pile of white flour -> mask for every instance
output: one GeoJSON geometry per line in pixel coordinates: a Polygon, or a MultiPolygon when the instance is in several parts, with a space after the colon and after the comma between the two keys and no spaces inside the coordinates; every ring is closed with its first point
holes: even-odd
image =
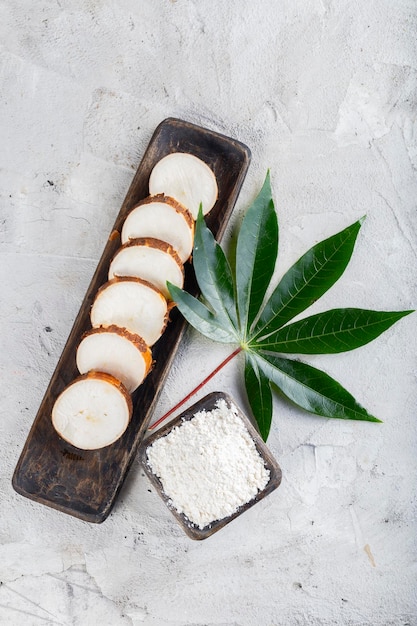
{"type": "Polygon", "coordinates": [[[197,412],[191,420],[182,423],[165,436],[155,441],[147,450],[148,463],[153,473],[160,478],[164,491],[173,507],[201,529],[213,522],[233,514],[237,508],[253,499],[268,483],[270,474],[256,448],[253,440],[234,406],[229,407],[224,400],[218,400],[215,410],[197,412]]]}

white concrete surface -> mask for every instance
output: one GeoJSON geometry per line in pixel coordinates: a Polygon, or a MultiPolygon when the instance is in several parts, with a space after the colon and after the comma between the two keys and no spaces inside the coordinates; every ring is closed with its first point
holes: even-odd
{"type": "MultiPolygon", "coordinates": [[[[0,0],[0,153],[1,231],[0,524],[0,623],[13,625],[286,626],[406,626],[417,625],[416,578],[416,316],[407,317],[374,343],[355,352],[310,360],[340,380],[383,424],[333,422],[311,417],[277,399],[269,444],[285,474],[279,490],[209,540],[198,544],[184,536],[135,463],[112,515],[101,525],[90,525],[18,496],[11,488],[11,474],[124,195],[155,126],[167,116],[180,117],[240,139],[251,148],[254,158],[229,228],[228,236],[259,188],[270,166],[281,229],[280,267],[282,271],[315,242],[367,214],[352,262],[341,280],[314,309],[348,305],[387,309],[416,307],[417,75],[416,3],[412,0],[283,0],[210,2],[155,0],[0,0]]],[[[161,415],[217,364],[228,351],[189,332],[181,348],[154,417],[161,415]]],[[[240,363],[233,361],[206,389],[228,391],[245,407],[240,363]]]]}

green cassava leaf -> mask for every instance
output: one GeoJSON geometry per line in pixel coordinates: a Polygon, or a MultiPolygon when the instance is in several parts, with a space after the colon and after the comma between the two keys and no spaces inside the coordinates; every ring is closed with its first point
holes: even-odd
{"type": "MultiPolygon", "coordinates": [[[[233,273],[222,250],[205,224],[201,211],[197,220],[194,253],[194,268],[203,299],[199,300],[169,283],[170,294],[187,321],[205,336],[215,341],[239,344],[245,352],[245,385],[250,405],[264,440],[268,437],[272,415],[272,400],[271,385],[279,389],[288,399],[309,412],[326,417],[380,422],[360,405],[349,392],[327,374],[307,364],[280,356],[276,353],[307,354],[336,353],[351,350],[370,342],[411,311],[395,312],[381,312],[349,308],[326,311],[290,324],[287,323],[322,296],[341,276],[349,262],[362,221],[357,222],[314,246],[286,272],[268,300],[263,302],[274,271],[278,247],[278,225],[271,194],[269,172],[260,193],[246,214],[239,232],[236,250],[236,264],[233,273]]],[[[238,347],[215,371],[228,362],[239,351],[238,347]]]]}
{"type": "Polygon", "coordinates": [[[215,240],[211,231],[205,224],[201,207],[200,208],[196,224],[193,255],[193,264],[197,281],[202,295],[206,302],[211,307],[217,318],[226,328],[235,329],[237,325],[237,314],[234,293],[234,284],[229,264],[221,247],[215,240]]]}
{"type": "Polygon", "coordinates": [[[338,279],[344,271],[351,257],[356,239],[363,220],[359,220],[339,233],[315,245],[306,253],[286,272],[266,304],[256,324],[250,340],[273,333],[298,314],[302,312],[327,291],[338,279]]]}
{"type": "Polygon", "coordinates": [[[270,177],[268,172],[263,186],[259,194],[245,215],[239,232],[236,253],[236,282],[237,302],[239,314],[240,328],[245,340],[248,335],[250,327],[259,311],[274,270],[278,247],[278,224],[271,193],[270,177]]]}
{"type": "Polygon", "coordinates": [[[169,282],[167,282],[168,289],[173,300],[184,317],[195,329],[205,336],[215,341],[223,343],[237,343],[236,335],[222,325],[208,308],[204,304],[187,292],[181,289],[169,282]]]}
{"type": "Polygon", "coordinates": [[[355,400],[353,396],[336,381],[324,372],[304,363],[264,353],[255,353],[259,368],[263,371],[264,375],[278,387],[284,395],[297,405],[311,413],[330,418],[335,418],[379,422],[381,421],[371,415],[355,400]]]}
{"type": "Polygon", "coordinates": [[[265,442],[269,434],[272,418],[272,394],[269,379],[265,376],[263,372],[259,367],[256,358],[248,351],[245,355],[245,383],[247,395],[252,411],[258,425],[260,434],[265,442]]]}
{"type": "Polygon", "coordinates": [[[331,310],[308,317],[286,326],[271,334],[264,339],[259,339],[252,347],[258,350],[297,354],[325,354],[338,353],[355,349],[372,341],[401,318],[411,313],[413,311],[384,312],[351,308],[331,310]]]}

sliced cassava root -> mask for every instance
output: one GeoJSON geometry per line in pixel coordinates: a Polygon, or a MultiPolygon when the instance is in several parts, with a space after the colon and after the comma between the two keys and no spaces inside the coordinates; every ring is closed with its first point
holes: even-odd
{"type": "Polygon", "coordinates": [[[122,227],[121,240],[123,245],[131,239],[151,237],[170,244],[176,251],[182,262],[186,261],[192,253],[194,234],[194,220],[189,211],[177,201],[163,194],[160,194],[143,199],[127,216],[122,227]]]}
{"type": "Polygon", "coordinates": [[[118,277],[114,278],[103,285],[98,291],[92,306],[90,315],[92,327],[96,328],[101,326],[106,327],[114,325],[124,328],[142,337],[148,346],[152,346],[157,341],[164,331],[168,317],[168,309],[167,302],[162,293],[148,282],[138,278],[118,277]]]}
{"type": "Polygon", "coordinates": [[[76,379],[63,390],[56,400],[52,410],[52,423],[59,435],[66,441],[78,448],[86,450],[92,450],[102,448],[116,441],[125,431],[129,423],[132,413],[132,400],[127,390],[119,380],[105,373],[89,373],[76,379]]]}
{"type": "Polygon", "coordinates": [[[218,188],[216,178],[210,167],[202,160],[191,154],[180,152],[175,152],[166,156],[156,163],[151,173],[149,181],[149,191],[150,195],[162,193],[174,198],[186,207],[191,213],[194,219],[197,219],[200,203],[202,204],[203,214],[207,214],[213,207],[218,197],[218,188]]]}
{"type": "Polygon", "coordinates": [[[52,422],[59,435],[76,447],[88,450],[97,449],[110,445],[124,433],[132,414],[132,401],[130,395],[142,382],[153,364],[150,347],[161,337],[167,323],[169,294],[166,284],[168,280],[182,289],[184,280],[183,263],[191,256],[194,236],[194,223],[201,203],[205,215],[214,206],[218,195],[216,178],[207,164],[192,155],[184,153],[173,153],[160,160],[153,169],[149,182],[149,196],[133,209],[126,218],[121,233],[122,246],[115,255],[109,267],[108,282],[98,290],[90,312],[90,317],[93,328],[84,335],[77,349],[76,360],[81,376],[68,385],[56,400],[52,412],[52,422]]]}
{"type": "Polygon", "coordinates": [[[130,240],[117,251],[111,262],[108,275],[109,279],[116,277],[137,277],[147,281],[159,289],[168,300],[170,296],[166,283],[169,281],[182,289],[184,281],[184,272],[182,263],[175,249],[169,243],[152,238],[139,238],[130,240]]]}
{"type": "Polygon", "coordinates": [[[128,392],[132,393],[142,382],[150,370],[152,363],[151,351],[141,337],[117,326],[113,325],[106,328],[101,327],[92,329],[85,334],[77,349],[76,362],[79,372],[83,374],[93,371],[106,373],[111,375],[122,382],[128,392]]]}

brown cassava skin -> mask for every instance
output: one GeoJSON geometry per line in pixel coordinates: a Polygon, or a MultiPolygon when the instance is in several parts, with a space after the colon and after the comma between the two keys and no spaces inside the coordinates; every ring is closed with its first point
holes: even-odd
{"type": "MultiPolygon", "coordinates": [[[[131,396],[122,382],[111,375],[106,373],[92,371],[79,376],[71,382],[65,387],[57,398],[56,402],[58,402],[60,396],[64,393],[73,385],[83,380],[91,379],[96,380],[100,380],[110,384],[117,388],[122,394],[127,403],[128,413],[128,425],[131,419],[133,411],[133,405],[131,396]]],[[[67,439],[57,429],[57,432],[62,439],[73,445],[72,442],[67,439]]],[[[55,429],[55,425],[52,420],[52,422],[55,429]]]]}
{"type": "Polygon", "coordinates": [[[162,299],[166,301],[166,300],[160,290],[149,282],[143,279],[135,277],[115,277],[105,283],[97,290],[96,297],[97,298],[101,292],[111,285],[115,283],[122,282],[136,282],[144,285],[148,287],[157,293],[162,299]]]}
{"type": "Polygon", "coordinates": [[[174,198],[173,198],[162,193],[149,196],[144,199],[137,204],[135,206],[132,211],[136,208],[145,204],[149,204],[153,202],[158,202],[167,204],[171,206],[186,219],[188,226],[194,231],[194,226],[195,222],[193,217],[190,211],[183,205],[174,198]]]}
{"type": "MultiPolygon", "coordinates": [[[[93,306],[96,301],[100,296],[103,291],[110,286],[116,283],[125,282],[133,282],[141,284],[151,289],[157,293],[164,302],[166,306],[166,313],[164,318],[162,327],[161,334],[163,334],[165,330],[169,320],[169,313],[171,309],[175,306],[173,303],[168,303],[166,299],[160,290],[149,282],[143,279],[135,277],[115,277],[105,283],[98,289],[92,305],[93,306]]],[[[107,326],[103,328],[108,328],[107,326]]]]}
{"type": "MultiPolygon", "coordinates": [[[[114,324],[112,325],[93,328],[83,334],[83,338],[93,334],[98,334],[102,332],[113,332],[128,339],[142,354],[145,364],[145,378],[152,366],[152,354],[150,348],[140,336],[114,324]]],[[[178,254],[172,245],[164,241],[151,237],[143,237],[129,240],[117,250],[113,258],[123,249],[136,246],[147,246],[152,247],[168,254],[174,259],[184,277],[184,266],[178,254]]],[[[99,298],[101,293],[113,284],[126,281],[139,283],[154,290],[163,299],[167,306],[167,311],[162,332],[164,332],[169,320],[169,311],[176,305],[171,302],[167,302],[165,297],[160,290],[147,280],[136,277],[115,276],[100,287],[97,291],[94,302],[99,298]]],[[[184,217],[194,236],[194,220],[189,210],[173,198],[160,193],[153,196],[149,196],[139,203],[136,207],[154,202],[158,202],[168,204],[184,217]]],[[[121,381],[109,374],[93,370],[75,379],[66,388],[79,381],[86,378],[94,378],[109,382],[121,390],[128,402],[130,420],[132,412],[132,400],[131,396],[121,381]]],[[[61,437],[65,438],[59,433],[61,437]]]]}
{"type": "Polygon", "coordinates": [[[113,385],[121,391],[125,398],[128,406],[129,412],[130,417],[132,413],[132,401],[131,396],[127,390],[123,383],[113,376],[109,374],[101,372],[89,372],[79,376],[74,381],[69,384],[67,388],[76,382],[83,379],[95,379],[102,380],[109,383],[113,385]]]}
{"type": "MultiPolygon", "coordinates": [[[[152,207],[153,204],[164,205],[171,211],[185,221],[185,228],[188,230],[190,239],[190,249],[186,248],[183,255],[178,254],[182,263],[184,263],[191,258],[193,241],[195,232],[195,221],[192,214],[188,209],[175,199],[169,196],[162,194],[156,194],[148,196],[135,205],[129,212],[126,217],[120,231],[120,237],[124,245],[130,241],[139,238],[134,236],[130,237],[124,232],[125,224],[131,215],[137,211],[148,206],[152,207]]],[[[165,241],[163,234],[152,233],[149,238],[152,238],[152,234],[158,241],[165,241]]],[[[147,236],[145,232],[144,238],[147,236]]]]}
{"type": "Polygon", "coordinates": [[[140,246],[145,246],[157,249],[170,255],[174,259],[181,271],[184,276],[184,267],[182,262],[177,252],[174,247],[170,244],[164,241],[151,237],[142,237],[140,238],[134,238],[130,239],[117,250],[110,263],[111,263],[121,250],[131,247],[140,246]]]}
{"type": "MultiPolygon", "coordinates": [[[[185,276],[184,265],[174,247],[170,244],[164,241],[150,237],[144,237],[142,238],[136,238],[130,239],[118,249],[112,258],[109,265],[109,267],[115,258],[116,258],[120,251],[131,247],[140,246],[146,246],[157,249],[170,255],[179,267],[184,280],[185,276]]],[[[144,279],[140,279],[145,283],[154,286],[149,282],[144,279]]],[[[172,307],[171,302],[168,302],[169,311],[172,307]]],[[[122,276],[115,276],[114,277],[122,278],[122,276]]],[[[162,294],[165,299],[164,293],[162,294]]],[[[130,276],[125,278],[131,278],[130,276]]],[[[159,291],[157,287],[154,287],[159,291]]]]}
{"type": "Polygon", "coordinates": [[[82,339],[95,334],[99,334],[103,332],[115,333],[129,340],[141,353],[145,363],[145,378],[151,369],[152,365],[152,354],[151,349],[139,335],[129,331],[125,328],[115,325],[111,325],[106,327],[101,326],[99,327],[93,328],[83,334],[82,339]]]}

